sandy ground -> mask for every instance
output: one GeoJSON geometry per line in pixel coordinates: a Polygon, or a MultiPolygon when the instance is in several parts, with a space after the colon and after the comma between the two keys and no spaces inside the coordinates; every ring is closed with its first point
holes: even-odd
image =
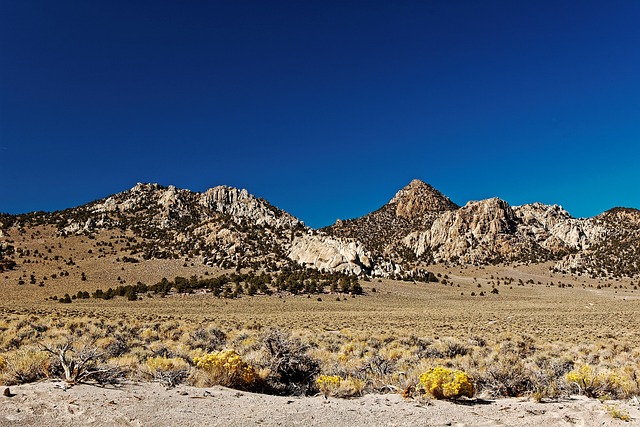
{"type": "Polygon", "coordinates": [[[409,401],[396,394],[368,395],[358,399],[346,400],[322,397],[280,397],[249,393],[218,387],[204,389],[184,386],[168,389],[157,383],[126,384],[117,388],[88,385],[79,385],[66,389],[61,382],[41,382],[32,384],[10,387],[12,397],[0,396],[0,426],[272,426],[464,426],[623,426],[640,425],[640,408],[637,400],[619,402],[618,408],[632,416],[630,422],[612,418],[605,410],[606,403],[613,407],[614,402],[604,402],[577,396],[557,402],[537,403],[523,399],[497,399],[465,404],[439,401],[409,401]]]}

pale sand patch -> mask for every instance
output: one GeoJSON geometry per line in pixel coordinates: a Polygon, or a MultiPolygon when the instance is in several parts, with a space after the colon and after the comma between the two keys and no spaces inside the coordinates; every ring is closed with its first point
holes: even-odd
{"type": "Polygon", "coordinates": [[[317,397],[280,397],[244,392],[218,387],[204,389],[185,386],[167,389],[157,383],[127,384],[117,388],[88,385],[78,385],[65,390],[61,382],[41,382],[10,387],[13,397],[0,396],[0,426],[228,426],[330,426],[335,427],[358,426],[570,426],[625,426],[640,425],[640,410],[637,401],[618,402],[620,409],[632,416],[632,421],[627,423],[612,418],[605,410],[605,404],[595,400],[577,396],[557,402],[537,403],[523,399],[500,399],[471,404],[460,404],[438,401],[421,402],[406,400],[396,394],[370,395],[350,400],[317,397]]]}

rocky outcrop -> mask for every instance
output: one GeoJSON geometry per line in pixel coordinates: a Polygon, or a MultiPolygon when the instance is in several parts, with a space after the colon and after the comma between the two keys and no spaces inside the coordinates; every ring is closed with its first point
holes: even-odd
{"type": "Polygon", "coordinates": [[[546,205],[539,203],[535,203],[514,207],[513,209],[520,220],[519,231],[523,234],[531,237],[543,247],[552,251],[573,250],[580,250],[587,249],[594,241],[598,241],[603,231],[600,227],[590,227],[588,221],[573,218],[568,212],[558,205],[546,205]]]}
{"type": "Polygon", "coordinates": [[[400,217],[411,218],[421,217],[428,213],[448,211],[457,209],[458,206],[436,189],[420,180],[414,179],[405,187],[398,191],[394,197],[390,200],[389,205],[394,205],[396,215],[400,217]]]}
{"type": "Polygon", "coordinates": [[[333,225],[321,230],[336,237],[359,240],[372,252],[378,263],[383,258],[393,258],[400,261],[403,257],[401,253],[405,248],[399,245],[402,239],[411,232],[428,229],[441,212],[457,209],[457,205],[433,187],[419,180],[413,180],[410,184],[398,191],[390,201],[379,209],[362,217],[348,220],[339,220],[333,225]]]}
{"type": "Polygon", "coordinates": [[[347,241],[326,236],[310,235],[303,235],[294,239],[287,256],[292,260],[302,265],[320,270],[350,273],[357,275],[370,272],[372,268],[370,256],[359,242],[353,241],[347,241]]]}
{"type": "Polygon", "coordinates": [[[287,213],[279,210],[275,208],[262,199],[259,199],[248,193],[246,189],[241,190],[236,188],[225,186],[218,186],[208,190],[200,195],[199,202],[201,205],[218,212],[236,217],[241,217],[246,218],[256,225],[266,225],[278,227],[296,227],[302,225],[301,221],[287,213]]]}
{"type": "Polygon", "coordinates": [[[205,264],[228,268],[248,266],[281,266],[293,260],[319,269],[359,274],[372,271],[373,265],[361,243],[338,238],[309,237],[311,230],[295,217],[250,194],[246,189],[239,189],[227,186],[218,186],[201,193],[153,184],[138,184],[132,189],[76,209],[68,216],[67,223],[61,230],[66,233],[87,233],[103,227],[117,226],[128,228],[146,239],[150,240],[141,251],[144,257],[161,258],[180,256],[190,252],[199,253],[205,264]]]}
{"type": "Polygon", "coordinates": [[[176,192],[176,188],[172,186],[165,188],[157,184],[147,184],[139,183],[129,190],[106,198],[90,204],[92,211],[97,213],[116,212],[127,212],[142,208],[152,202],[157,202],[157,199],[165,199],[164,207],[168,207],[169,199],[175,199],[176,192]]]}
{"type": "Polygon", "coordinates": [[[628,276],[632,277],[640,274],[640,211],[636,209],[624,208],[614,208],[595,217],[582,220],[582,225],[589,243],[582,251],[564,258],[555,265],[555,270],[567,273],[584,274],[594,277],[615,277],[628,276]]]}
{"type": "Polygon", "coordinates": [[[507,261],[526,262],[540,262],[548,260],[559,260],[555,269],[566,272],[597,271],[601,275],[611,271],[611,267],[603,269],[599,267],[613,260],[626,271],[634,271],[636,265],[621,261],[629,258],[624,254],[618,254],[620,247],[635,247],[634,240],[640,225],[640,212],[633,210],[613,210],[594,218],[576,219],[560,206],[535,203],[511,208],[505,201],[495,198],[469,203],[460,209],[441,213],[428,230],[410,233],[401,242],[419,257],[434,262],[456,262],[476,264],[507,261]]]}
{"type": "Polygon", "coordinates": [[[467,263],[481,263],[500,260],[507,260],[525,253],[531,253],[534,249],[531,241],[518,235],[518,225],[519,221],[515,213],[506,202],[497,198],[480,201],[473,201],[458,210],[444,212],[435,220],[429,230],[410,233],[402,242],[419,257],[428,253],[434,262],[451,261],[467,263]]]}

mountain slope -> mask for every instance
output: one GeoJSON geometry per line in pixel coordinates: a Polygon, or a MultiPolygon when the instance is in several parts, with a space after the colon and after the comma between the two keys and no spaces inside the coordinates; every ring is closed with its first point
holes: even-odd
{"type": "Polygon", "coordinates": [[[568,273],[586,274],[592,277],[620,277],[625,276],[634,277],[640,273],[640,210],[627,208],[613,208],[595,217],[584,220],[592,232],[589,246],[582,251],[565,258],[555,266],[556,270],[568,273]]]}
{"type": "Polygon", "coordinates": [[[432,262],[457,262],[473,264],[483,264],[501,262],[542,262],[552,259],[558,259],[575,249],[580,242],[580,227],[574,224],[575,220],[559,207],[549,207],[539,204],[513,208],[506,201],[496,198],[470,202],[460,209],[443,213],[436,219],[428,230],[411,233],[403,239],[403,243],[419,257],[432,262]],[[556,212],[562,213],[550,220],[556,212]]]}
{"type": "Polygon", "coordinates": [[[537,263],[554,260],[558,271],[585,273],[598,276],[637,274],[638,263],[635,257],[636,251],[640,251],[640,215],[637,210],[617,208],[593,218],[581,219],[574,218],[560,206],[535,203],[512,207],[506,202],[497,198],[469,202],[460,208],[431,186],[415,179],[394,196],[391,201],[376,211],[362,217],[338,222],[322,230],[333,236],[361,241],[376,261],[389,260],[402,265],[407,269],[417,265],[416,260],[425,263],[460,263],[481,265],[504,262],[537,263]]]}
{"type": "Polygon", "coordinates": [[[247,191],[224,186],[215,187],[203,193],[152,184],[139,184],[131,189],[85,205],[51,213],[37,213],[15,216],[10,223],[15,227],[26,227],[44,224],[56,225],[61,236],[76,234],[92,235],[107,230],[130,231],[137,239],[129,248],[130,255],[147,259],[178,258],[186,255],[202,257],[203,262],[224,268],[243,267],[251,264],[272,265],[286,261],[285,253],[295,233],[302,233],[306,228],[300,220],[260,199],[250,195],[247,191]]]}
{"type": "Polygon", "coordinates": [[[428,229],[441,212],[457,209],[457,205],[433,187],[417,179],[400,190],[396,194],[390,201],[379,209],[362,217],[348,220],[338,220],[334,225],[321,229],[326,233],[333,236],[358,240],[377,257],[390,257],[396,259],[400,257],[400,253],[405,249],[397,243],[408,234],[414,231],[428,229]]]}
{"type": "Polygon", "coordinates": [[[40,212],[16,216],[2,215],[2,228],[7,230],[11,227],[18,230],[39,225],[54,225],[61,237],[72,235],[98,235],[105,231],[119,230],[128,232],[135,236],[127,247],[128,255],[146,260],[195,257],[205,264],[222,268],[244,268],[278,270],[294,262],[322,270],[361,274],[370,271],[373,265],[367,261],[368,255],[359,243],[320,235],[313,236],[314,244],[309,246],[311,230],[295,217],[244,190],[226,186],[218,186],[201,193],[153,184],[138,184],[131,189],[85,205],[52,213],[40,212]]]}
{"type": "Polygon", "coordinates": [[[386,276],[410,273],[432,263],[488,264],[505,262],[536,263],[553,260],[557,271],[595,276],[634,276],[640,273],[638,257],[640,253],[640,210],[615,208],[593,218],[575,219],[560,206],[536,203],[512,207],[506,201],[496,198],[469,202],[461,208],[437,190],[422,181],[414,180],[379,209],[360,218],[345,220],[320,230],[312,230],[295,217],[242,190],[226,186],[218,186],[201,193],[153,184],[139,184],[131,189],[85,205],[52,213],[37,212],[21,215],[0,214],[0,258],[2,269],[14,268],[15,264],[11,235],[18,233],[23,235],[38,226],[48,226],[60,237],[79,235],[89,236],[120,232],[127,239],[126,254],[138,260],[191,258],[207,265],[224,269],[241,268],[276,270],[296,264],[325,271],[386,276]]]}

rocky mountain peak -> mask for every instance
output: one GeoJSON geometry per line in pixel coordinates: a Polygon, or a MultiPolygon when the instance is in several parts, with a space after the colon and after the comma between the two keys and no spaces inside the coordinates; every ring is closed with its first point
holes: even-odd
{"type": "Polygon", "coordinates": [[[216,186],[199,195],[199,204],[205,207],[218,212],[236,217],[244,217],[252,220],[255,224],[260,225],[266,224],[270,226],[285,227],[293,227],[302,226],[302,222],[289,214],[274,207],[264,200],[251,195],[246,189],[239,189],[227,186],[216,186]]]}
{"type": "Polygon", "coordinates": [[[640,210],[633,208],[618,207],[614,207],[595,217],[597,219],[607,220],[614,221],[629,221],[633,223],[640,223],[640,210]]]}
{"type": "Polygon", "coordinates": [[[413,218],[422,216],[427,213],[448,211],[458,209],[457,205],[439,191],[430,185],[418,179],[414,179],[405,187],[398,191],[388,204],[395,205],[396,216],[408,218],[413,218]]]}
{"type": "Polygon", "coordinates": [[[561,206],[556,204],[552,205],[548,205],[538,202],[514,207],[515,212],[521,217],[525,223],[530,223],[536,221],[542,222],[543,223],[556,222],[560,220],[568,220],[574,218],[561,206]]]}

